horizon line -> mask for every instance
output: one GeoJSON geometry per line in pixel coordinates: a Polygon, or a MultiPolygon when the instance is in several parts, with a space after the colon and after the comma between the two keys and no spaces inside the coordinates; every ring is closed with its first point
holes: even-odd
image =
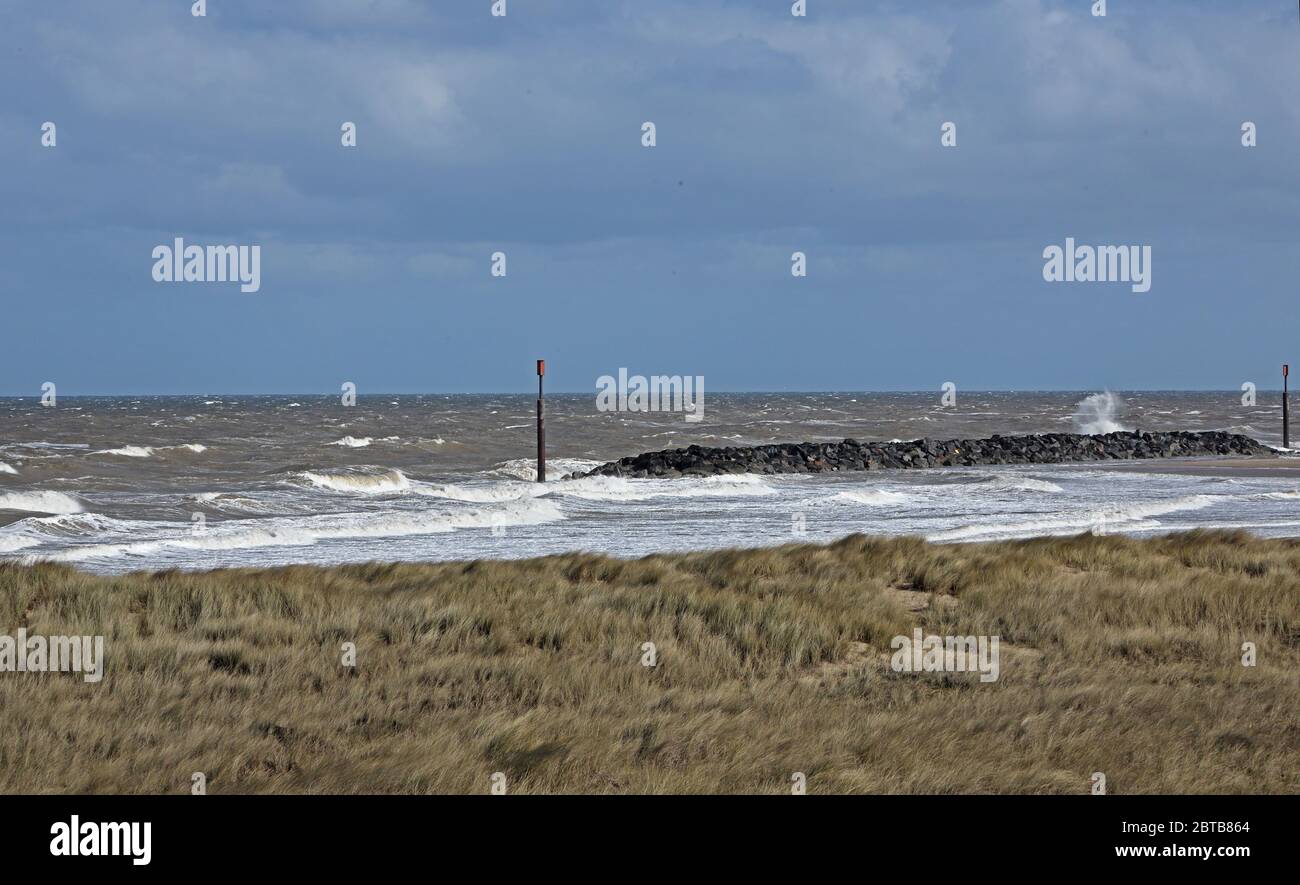
{"type": "MultiPolygon", "coordinates": [[[[1241,388],[957,388],[967,394],[1082,394],[1089,395],[1101,393],[1134,394],[1151,393],[1209,393],[1240,394],[1241,388]]],[[[221,397],[338,397],[339,391],[322,392],[298,391],[280,392],[226,391],[222,392],[149,393],[144,392],[90,393],[57,394],[62,399],[86,399],[136,397],[154,398],[221,397]]],[[[801,389],[797,390],[721,389],[712,391],[710,395],[822,395],[931,394],[942,392],[941,388],[895,388],[891,389],[801,389]]],[[[536,396],[532,391],[382,391],[354,394],[358,399],[391,396],[536,396]]],[[[547,396],[593,396],[598,390],[547,390],[547,396]]],[[[42,399],[41,392],[21,394],[0,394],[0,400],[42,399]]],[[[1260,387],[1255,390],[1283,392],[1283,388],[1260,387]]]]}

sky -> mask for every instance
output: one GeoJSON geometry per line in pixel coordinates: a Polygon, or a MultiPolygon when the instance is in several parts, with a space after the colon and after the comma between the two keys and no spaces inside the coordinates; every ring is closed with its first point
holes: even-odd
{"type": "Polygon", "coordinates": [[[505,17],[491,15],[492,0],[208,0],[205,17],[192,16],[192,0],[0,0],[0,396],[37,394],[51,380],[61,394],[334,393],[348,380],[361,392],[527,392],[535,388],[534,359],[546,357],[551,391],[594,391],[599,376],[628,372],[704,376],[709,390],[937,390],[947,380],[966,390],[1238,389],[1245,380],[1276,388],[1281,362],[1300,363],[1296,271],[1300,266],[1300,17],[1295,0],[1109,0],[1105,18],[1092,15],[1093,0],[808,0],[806,17],[794,17],[788,0],[507,0],[505,17]],[[1070,238],[1081,244],[1151,246],[1152,289],[1139,295],[1126,283],[1045,282],[1043,250],[1070,238]],[[258,245],[262,286],[251,294],[228,282],[155,282],[153,249],[178,237],[194,245],[258,245]],[[791,275],[793,252],[806,254],[807,276],[791,275]],[[1244,122],[1256,124],[1257,147],[1242,146],[1244,122]],[[506,254],[506,276],[492,276],[492,253],[506,254]],[[356,124],[356,147],[341,145],[344,122],[356,124]],[[956,124],[956,147],[941,144],[943,123],[956,124]],[[655,123],[655,146],[642,146],[644,122],[655,123]],[[42,145],[44,122],[55,123],[55,146],[42,145]]]}

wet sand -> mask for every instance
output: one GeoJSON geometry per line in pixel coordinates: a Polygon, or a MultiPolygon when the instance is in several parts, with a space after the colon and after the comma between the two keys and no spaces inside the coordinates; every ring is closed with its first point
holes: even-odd
{"type": "Polygon", "coordinates": [[[1157,461],[1128,461],[1097,465],[1110,469],[1149,473],[1165,473],[1206,476],[1243,476],[1300,477],[1300,455],[1291,457],[1170,459],[1157,461]]]}

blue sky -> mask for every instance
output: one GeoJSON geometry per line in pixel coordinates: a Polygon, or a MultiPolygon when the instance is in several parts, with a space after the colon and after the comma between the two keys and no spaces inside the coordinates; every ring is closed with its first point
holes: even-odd
{"type": "Polygon", "coordinates": [[[491,0],[208,0],[207,18],[191,17],[189,0],[118,0],[112,3],[0,0],[0,324],[0,395],[36,395],[52,379],[61,393],[335,392],[348,379],[363,393],[530,391],[534,358],[545,356],[552,390],[594,391],[596,377],[617,372],[704,375],[711,390],[935,390],[948,379],[963,389],[1084,389],[1272,387],[1281,361],[1300,363],[1296,271],[1300,266],[1300,27],[1295,0],[1109,0],[1106,18],[1091,16],[1091,0],[809,0],[807,18],[791,17],[789,0],[509,0],[505,18],[490,16],[491,0]],[[242,295],[237,285],[153,282],[151,250],[180,236],[193,243],[261,245],[262,290],[242,295]],[[1081,243],[1151,245],[1153,290],[1138,296],[1125,284],[1044,283],[1042,250],[1071,236],[1081,243]],[[357,123],[358,147],[340,147],[342,122],[357,123]],[[808,277],[791,277],[790,254],[807,253],[808,277]],[[957,123],[957,148],[940,146],[942,122],[957,123]],[[507,253],[508,276],[490,276],[490,255],[507,253]],[[41,146],[41,123],[57,123],[57,147],[41,146]],[[641,147],[641,123],[656,123],[657,147],[641,147]],[[1240,128],[1257,124],[1259,147],[1242,148],[1240,128]]]}

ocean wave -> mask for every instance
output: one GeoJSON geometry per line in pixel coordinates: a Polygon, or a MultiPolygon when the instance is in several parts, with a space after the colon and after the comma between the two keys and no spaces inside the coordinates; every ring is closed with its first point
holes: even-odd
{"type": "Polygon", "coordinates": [[[37,539],[16,535],[6,534],[0,533],[0,554],[12,553],[38,545],[42,543],[37,539]]]}
{"type": "Polygon", "coordinates": [[[326,445],[356,448],[367,447],[371,445],[374,441],[372,437],[356,438],[349,435],[326,445]]]}
{"type": "MultiPolygon", "coordinates": [[[[507,476],[526,481],[537,481],[536,459],[513,459],[497,465],[487,472],[490,474],[507,476]]],[[[589,470],[599,466],[605,462],[584,459],[564,458],[547,460],[547,476],[559,476],[589,470]]]]}
{"type": "Polygon", "coordinates": [[[44,516],[30,516],[4,527],[0,533],[8,537],[21,535],[40,543],[51,540],[89,538],[112,533],[125,523],[120,520],[91,512],[77,512],[44,516]]]}
{"type": "Polygon", "coordinates": [[[314,487],[339,492],[374,494],[390,493],[406,490],[410,485],[410,481],[400,470],[389,468],[358,468],[350,470],[326,471],[306,471],[296,475],[314,487]]]}
{"type": "Polygon", "coordinates": [[[1092,529],[1109,531],[1132,529],[1135,524],[1175,512],[1204,509],[1215,502],[1217,496],[1203,495],[1192,495],[1170,500],[1129,505],[1115,505],[1056,516],[1045,516],[1040,519],[1000,524],[991,522],[983,525],[970,525],[938,532],[927,536],[928,541],[972,541],[1047,535],[1072,534],[1092,529]]]}
{"type": "Polygon", "coordinates": [[[60,492],[42,491],[16,492],[0,494],[0,510],[6,510],[54,514],[67,514],[84,512],[84,507],[81,502],[69,495],[60,492]]]}
{"type": "Polygon", "coordinates": [[[83,443],[57,443],[41,441],[23,442],[0,446],[0,448],[17,448],[47,450],[85,450],[90,448],[89,444],[83,443]]]}
{"type": "Polygon", "coordinates": [[[842,491],[829,500],[835,503],[862,504],[873,506],[895,505],[902,504],[912,501],[914,496],[904,493],[885,490],[869,490],[865,491],[842,491]]]}
{"type": "Polygon", "coordinates": [[[1061,493],[1065,491],[1058,485],[1049,481],[1027,477],[998,475],[991,481],[991,485],[997,488],[1018,491],[1029,491],[1047,493],[1061,493]]]}
{"type": "Polygon", "coordinates": [[[319,501],[305,500],[300,497],[281,492],[263,493],[264,497],[259,497],[231,492],[205,492],[188,497],[194,504],[205,509],[223,514],[239,516],[287,515],[295,513],[318,513],[319,501]]]}
{"type": "Polygon", "coordinates": [[[960,477],[970,477],[964,481],[959,482],[928,484],[917,487],[919,491],[928,491],[940,494],[966,494],[981,496],[991,493],[1020,492],[1030,492],[1048,494],[1064,493],[1064,489],[1055,483],[1046,480],[1025,476],[998,473],[990,475],[986,474],[954,474],[960,477]]]}
{"type": "Polygon", "coordinates": [[[519,480],[512,480],[481,484],[431,484],[413,483],[409,489],[412,493],[429,497],[472,503],[492,503],[536,497],[547,493],[555,487],[551,484],[544,484],[519,480]]]}
{"type": "Polygon", "coordinates": [[[145,458],[152,457],[156,448],[149,446],[139,446],[129,445],[118,448],[98,451],[91,454],[102,455],[112,455],[124,457],[141,458],[145,458]]]}
{"type": "Polygon", "coordinates": [[[758,475],[741,474],[698,478],[652,479],[633,479],[597,476],[555,483],[551,487],[551,492],[562,496],[593,501],[635,501],[659,498],[685,498],[765,496],[775,494],[775,490],[758,475]]]}
{"type": "Polygon", "coordinates": [[[195,453],[202,453],[208,450],[205,445],[195,443],[161,446],[162,447],[129,445],[113,449],[97,451],[90,453],[96,455],[110,455],[134,458],[149,458],[161,451],[184,450],[195,453]]]}
{"type": "MultiPolygon", "coordinates": [[[[173,535],[145,540],[81,545],[42,553],[28,553],[19,558],[24,562],[43,560],[70,561],[152,555],[169,552],[240,550],[266,547],[307,546],[329,540],[406,537],[450,532],[462,529],[503,527],[541,524],[564,519],[555,502],[533,499],[496,508],[453,511],[422,511],[330,514],[311,517],[232,520],[210,524],[202,533],[194,534],[187,525],[167,524],[173,535]]],[[[134,537],[158,525],[152,523],[130,532],[134,537]]]]}
{"type": "Polygon", "coordinates": [[[429,484],[414,482],[408,490],[415,494],[471,503],[492,503],[541,497],[566,497],[592,501],[628,502],[659,498],[735,497],[774,494],[774,490],[755,474],[662,480],[632,479],[598,476],[569,480],[555,480],[544,484],[514,479],[480,484],[429,484]]]}

